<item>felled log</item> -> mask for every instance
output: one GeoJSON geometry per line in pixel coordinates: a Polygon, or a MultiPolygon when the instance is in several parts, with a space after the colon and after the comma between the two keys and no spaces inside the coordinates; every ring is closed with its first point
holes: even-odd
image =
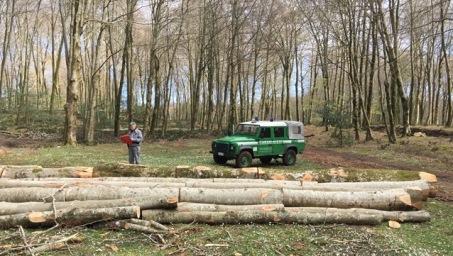
{"type": "Polygon", "coordinates": [[[325,212],[330,215],[339,214],[343,215],[354,214],[361,214],[382,215],[384,221],[412,222],[418,223],[423,222],[429,222],[431,219],[429,212],[424,210],[416,211],[386,211],[371,209],[354,208],[346,209],[333,208],[311,207],[285,207],[285,212],[294,213],[298,212],[313,213],[325,212]]]}
{"type": "Polygon", "coordinates": [[[175,188],[184,187],[186,183],[166,182],[145,182],[139,181],[135,182],[121,181],[107,181],[91,179],[70,179],[63,181],[42,179],[36,180],[9,179],[8,179],[0,179],[0,188],[28,187],[43,187],[52,188],[71,187],[92,186],[96,186],[100,185],[107,186],[126,187],[133,188],[175,188]]]}
{"type": "Polygon", "coordinates": [[[184,212],[208,211],[213,212],[239,211],[248,211],[246,210],[257,211],[261,210],[264,211],[284,211],[284,204],[270,204],[248,205],[229,205],[207,204],[193,203],[187,202],[183,202],[178,204],[177,211],[184,212]]]}
{"type": "Polygon", "coordinates": [[[236,189],[253,188],[257,188],[280,189],[285,188],[294,189],[302,189],[304,188],[300,185],[283,185],[276,183],[267,182],[253,183],[237,182],[239,183],[228,182],[224,183],[218,182],[207,182],[196,180],[198,181],[192,181],[184,183],[186,187],[201,188],[205,188],[228,189],[236,189]]]}
{"type": "Polygon", "coordinates": [[[146,196],[148,197],[127,198],[123,199],[103,200],[72,201],[64,202],[55,202],[55,204],[48,202],[28,202],[20,203],[0,202],[0,215],[10,215],[23,213],[51,211],[54,209],[59,209],[78,208],[82,209],[109,208],[129,206],[138,206],[142,209],[175,209],[177,206],[177,198],[160,198],[158,199],[154,196],[146,196]]]}
{"type": "Polygon", "coordinates": [[[31,202],[42,201],[51,202],[55,199],[56,202],[71,201],[102,200],[128,198],[145,197],[155,197],[155,201],[164,198],[179,198],[179,188],[130,188],[126,187],[104,186],[98,186],[71,187],[58,189],[56,188],[14,188],[0,189],[0,201],[11,202],[31,202]]]}
{"type": "Polygon", "coordinates": [[[406,210],[413,209],[415,203],[418,207],[421,202],[412,202],[411,197],[404,189],[383,190],[370,192],[369,191],[349,192],[316,191],[306,190],[293,190],[283,189],[283,204],[287,207],[323,207],[346,208],[362,208],[382,210],[406,210]]]}
{"type": "Polygon", "coordinates": [[[9,165],[3,170],[1,178],[9,178],[13,179],[26,178],[36,178],[59,177],[86,178],[91,178],[93,171],[93,167],[73,167],[51,168],[43,168],[40,166],[30,165],[32,166],[21,166],[9,165]]]}
{"type": "MultiPolygon", "coordinates": [[[[183,183],[189,181],[197,180],[199,179],[187,178],[161,177],[106,177],[84,178],[76,178],[78,179],[64,177],[58,178],[60,177],[48,177],[44,178],[25,178],[20,180],[44,181],[67,182],[73,182],[75,179],[79,182],[137,182],[146,182],[161,183],[159,182],[166,183],[183,183]]],[[[206,179],[203,181],[211,181],[214,179],[206,179]]]]}
{"type": "Polygon", "coordinates": [[[188,202],[201,203],[214,204],[237,205],[269,204],[281,204],[283,197],[281,190],[252,188],[248,189],[231,189],[187,188],[180,188],[180,202],[188,202]]]}
{"type": "Polygon", "coordinates": [[[255,223],[282,223],[315,224],[330,224],[337,223],[342,224],[365,225],[377,225],[381,223],[383,219],[382,215],[376,214],[364,214],[358,213],[338,214],[332,215],[322,211],[318,213],[302,212],[284,212],[262,211],[238,211],[216,212],[206,212],[202,211],[198,212],[185,212],[158,210],[146,210],[142,212],[142,218],[146,220],[151,219],[163,224],[174,223],[187,223],[222,224],[255,223]]]}
{"type": "Polygon", "coordinates": [[[69,226],[75,226],[92,223],[97,221],[121,219],[136,218],[140,218],[140,208],[137,206],[129,206],[125,207],[108,208],[88,209],[69,208],[69,209],[56,210],[56,219],[53,211],[39,212],[0,216],[0,226],[2,229],[6,229],[21,225],[24,227],[47,227],[55,225],[55,219],[60,225],[69,226]]]}
{"type": "Polygon", "coordinates": [[[347,188],[345,189],[354,188],[360,188],[380,190],[385,189],[401,188],[414,187],[418,187],[422,190],[422,194],[425,198],[430,196],[430,192],[431,188],[429,184],[426,180],[416,180],[412,181],[391,181],[369,182],[348,182],[326,183],[319,183],[303,182],[301,186],[308,188],[317,187],[324,188],[322,187],[341,188],[347,188]]]}

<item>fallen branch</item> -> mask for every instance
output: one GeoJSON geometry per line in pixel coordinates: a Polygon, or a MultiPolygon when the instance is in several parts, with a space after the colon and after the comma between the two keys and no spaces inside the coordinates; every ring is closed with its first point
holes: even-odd
{"type": "Polygon", "coordinates": [[[168,231],[169,229],[165,226],[155,221],[151,220],[147,220],[135,219],[134,218],[129,220],[130,223],[140,225],[147,227],[152,227],[157,229],[162,230],[168,231]]]}

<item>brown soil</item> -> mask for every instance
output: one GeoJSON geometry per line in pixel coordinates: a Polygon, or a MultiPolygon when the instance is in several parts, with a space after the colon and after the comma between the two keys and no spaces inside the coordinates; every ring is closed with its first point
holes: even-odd
{"type": "MultiPolygon", "coordinates": [[[[342,152],[340,148],[336,149],[330,149],[325,146],[330,137],[330,133],[323,130],[323,128],[313,127],[306,127],[306,134],[312,134],[313,138],[309,137],[307,145],[303,155],[303,158],[311,162],[317,163],[320,165],[328,167],[344,167],[370,169],[385,169],[419,171],[425,171],[436,175],[438,180],[437,187],[438,191],[437,198],[440,200],[453,203],[453,172],[449,167],[453,165],[452,160],[441,159],[440,153],[436,161],[440,162],[448,168],[442,168],[426,170],[422,167],[399,162],[400,161],[388,161],[375,157],[367,155],[363,155],[347,152],[342,152]]],[[[416,128],[417,132],[422,132],[428,135],[428,137],[420,138],[411,137],[406,140],[413,140],[421,143],[438,145],[439,144],[453,146],[449,137],[453,138],[453,131],[436,129],[428,129],[416,128]]],[[[373,136],[377,139],[369,144],[376,147],[387,141],[383,129],[375,129],[373,136]]],[[[415,152],[420,144],[409,144],[405,147],[412,147],[415,152]]],[[[368,147],[363,144],[355,144],[354,147],[359,151],[361,147],[368,147]]],[[[433,161],[433,156],[426,156],[426,161],[433,161]]],[[[398,159],[397,155],[394,159],[398,159]]]]}

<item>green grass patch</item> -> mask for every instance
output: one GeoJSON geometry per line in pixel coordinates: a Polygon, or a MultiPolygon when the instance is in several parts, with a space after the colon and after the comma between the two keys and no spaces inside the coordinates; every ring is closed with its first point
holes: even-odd
{"type": "MultiPolygon", "coordinates": [[[[339,225],[284,225],[276,224],[258,225],[245,223],[240,225],[174,225],[175,234],[164,236],[166,244],[158,244],[155,237],[128,230],[112,231],[82,227],[58,229],[44,234],[45,238],[33,242],[45,242],[52,238],[59,239],[78,233],[83,239],[82,244],[70,245],[57,252],[49,252],[41,255],[166,255],[172,253],[176,255],[335,255],[453,255],[453,223],[450,218],[453,214],[453,205],[431,199],[424,205],[433,218],[431,222],[419,224],[405,223],[397,230],[389,228],[386,223],[376,227],[339,225]],[[226,246],[206,246],[210,244],[218,244],[226,246]],[[116,247],[118,251],[112,250],[116,247]]],[[[8,149],[0,157],[1,164],[26,165],[40,165],[44,167],[81,166],[94,166],[100,163],[127,162],[127,148],[124,144],[113,143],[90,146],[66,147],[51,147],[35,149],[8,149]]],[[[186,140],[164,141],[153,143],[144,143],[142,147],[142,162],[152,169],[166,171],[177,165],[206,166],[219,170],[234,169],[233,160],[222,166],[216,165],[209,152],[210,144],[208,139],[188,139],[186,140]]],[[[345,167],[346,181],[392,180],[411,180],[418,179],[418,172],[391,170],[367,170],[345,167]]],[[[331,181],[332,177],[326,168],[304,160],[303,155],[299,155],[297,165],[289,167],[283,166],[280,162],[262,166],[257,159],[253,165],[263,167],[267,172],[299,173],[310,171],[322,181],[331,181]]],[[[22,240],[15,229],[0,231],[0,246],[21,244],[22,240]]],[[[374,150],[367,152],[383,152],[382,158],[387,159],[397,151],[374,150]]],[[[35,230],[26,230],[27,237],[31,238],[36,235],[35,230]]]]}

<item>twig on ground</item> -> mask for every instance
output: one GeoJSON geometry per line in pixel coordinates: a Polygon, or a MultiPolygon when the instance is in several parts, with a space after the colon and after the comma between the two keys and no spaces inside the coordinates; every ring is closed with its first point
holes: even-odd
{"type": "Polygon", "coordinates": [[[34,250],[34,252],[42,252],[50,250],[61,249],[66,243],[67,242],[73,239],[77,236],[77,233],[68,237],[58,240],[54,242],[50,242],[37,247],[34,250]]]}
{"type": "Polygon", "coordinates": [[[24,230],[22,226],[19,226],[19,233],[27,250],[28,250],[31,255],[35,255],[33,250],[29,245],[27,240],[26,237],[24,230]]]}
{"type": "Polygon", "coordinates": [[[233,237],[232,236],[228,230],[226,230],[226,232],[228,235],[230,239],[234,241],[233,237]]]}

